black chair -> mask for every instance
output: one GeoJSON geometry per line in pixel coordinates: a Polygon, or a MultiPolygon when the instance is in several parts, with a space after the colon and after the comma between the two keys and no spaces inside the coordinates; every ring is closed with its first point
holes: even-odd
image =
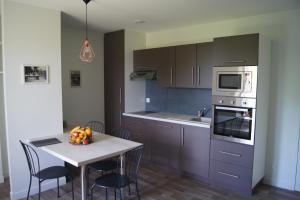
{"type": "Polygon", "coordinates": [[[86,125],[86,127],[90,127],[92,130],[93,131],[100,133],[104,133],[104,123],[99,121],[89,121],[86,125]]]}
{"type": "MultiPolygon", "coordinates": [[[[93,171],[101,172],[102,176],[104,173],[105,172],[112,172],[119,167],[119,162],[118,158],[113,158],[115,159],[109,159],[96,162],[88,165],[87,172],[86,171],[87,184],[87,188],[89,188],[89,179],[90,169],[95,170],[93,171]]],[[[120,128],[121,129],[115,129],[112,131],[112,135],[120,138],[129,140],[130,138],[130,132],[129,130],[120,128]]]]}
{"type": "Polygon", "coordinates": [[[143,151],[143,146],[141,146],[127,153],[126,154],[125,174],[123,176],[119,173],[112,173],[101,176],[95,180],[95,182],[92,186],[90,190],[91,194],[91,199],[93,199],[93,191],[95,187],[99,187],[107,189],[106,190],[106,199],[108,198],[107,195],[107,190],[110,188],[114,189],[115,198],[116,200],[116,190],[119,190],[120,195],[120,199],[122,200],[122,196],[121,189],[127,187],[128,185],[129,193],[130,194],[131,194],[130,190],[130,186],[131,184],[135,184],[137,196],[140,200],[140,196],[138,186],[138,173],[141,159],[143,151]]]}
{"type": "Polygon", "coordinates": [[[39,157],[36,151],[30,146],[20,141],[26,156],[29,169],[30,173],[30,178],[29,187],[27,195],[27,200],[29,199],[30,192],[32,180],[32,176],[39,179],[39,190],[38,199],[40,200],[41,187],[41,183],[46,180],[53,179],[57,179],[57,189],[58,195],[57,194],[58,199],[60,197],[59,190],[59,178],[67,176],[70,177],[72,184],[72,199],[74,200],[74,192],[73,177],[71,176],[66,168],[62,166],[54,166],[46,168],[41,170],[40,168],[40,164],[39,157]]]}

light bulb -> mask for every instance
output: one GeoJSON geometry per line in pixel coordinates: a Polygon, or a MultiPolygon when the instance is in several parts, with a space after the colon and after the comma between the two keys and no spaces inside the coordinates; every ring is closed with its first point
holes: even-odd
{"type": "Polygon", "coordinates": [[[89,41],[88,40],[87,38],[83,43],[83,45],[80,52],[80,57],[81,61],[91,63],[95,57],[95,54],[91,45],[89,41]]]}

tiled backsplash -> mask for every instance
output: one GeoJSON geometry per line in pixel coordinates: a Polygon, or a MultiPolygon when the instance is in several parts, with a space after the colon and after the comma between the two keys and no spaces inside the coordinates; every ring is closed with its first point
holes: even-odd
{"type": "MultiPolygon", "coordinates": [[[[211,107],[211,97],[212,93],[211,89],[203,89],[181,88],[167,88],[159,86],[156,81],[146,81],[146,97],[150,98],[151,102],[146,104],[146,110],[149,111],[172,112],[173,113],[193,115],[197,115],[197,111],[201,110],[204,106],[208,109],[212,108],[211,107]]],[[[206,114],[209,118],[211,115],[211,111],[206,114]]]]}

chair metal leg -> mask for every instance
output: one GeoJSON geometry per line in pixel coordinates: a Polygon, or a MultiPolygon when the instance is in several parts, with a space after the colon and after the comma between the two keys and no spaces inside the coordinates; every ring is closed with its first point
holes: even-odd
{"type": "Polygon", "coordinates": [[[27,200],[29,200],[29,198],[31,187],[32,180],[32,176],[30,176],[30,180],[29,185],[27,196],[27,200]]]}
{"type": "Polygon", "coordinates": [[[129,195],[131,195],[131,191],[130,184],[128,184],[128,189],[129,195]]]}
{"type": "Polygon", "coordinates": [[[138,186],[138,182],[136,181],[135,183],[136,187],[136,191],[138,199],[139,200],[140,200],[140,196],[138,186]]]}
{"type": "Polygon", "coordinates": [[[106,198],[106,200],[108,200],[108,190],[109,189],[105,188],[106,198]]]}
{"type": "Polygon", "coordinates": [[[120,188],[119,190],[120,196],[120,200],[124,199],[122,197],[122,192],[120,188]]]}
{"type": "Polygon", "coordinates": [[[115,200],[116,200],[116,189],[114,189],[114,196],[115,200]]]}
{"type": "Polygon", "coordinates": [[[71,177],[72,191],[72,200],[74,200],[74,186],[73,177],[71,177]]]}
{"type": "Polygon", "coordinates": [[[93,200],[93,191],[95,187],[95,183],[91,188],[90,190],[91,200],[93,200]]]}
{"type": "Polygon", "coordinates": [[[61,197],[60,196],[59,191],[59,178],[57,178],[57,198],[61,197]]]}
{"type": "Polygon", "coordinates": [[[89,195],[89,179],[90,169],[91,168],[87,167],[86,176],[87,190],[86,188],[87,194],[88,197],[89,195]]]}
{"type": "Polygon", "coordinates": [[[40,200],[41,192],[41,181],[39,179],[39,187],[38,200],[40,200]]]}

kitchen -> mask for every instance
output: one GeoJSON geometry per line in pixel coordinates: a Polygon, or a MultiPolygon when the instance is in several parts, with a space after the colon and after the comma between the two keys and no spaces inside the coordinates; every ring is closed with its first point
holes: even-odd
{"type": "Polygon", "coordinates": [[[207,43],[193,44],[133,51],[133,63],[134,71],[130,76],[132,81],[138,81],[146,78],[146,109],[142,111],[126,112],[120,120],[121,125],[130,130],[134,141],[142,142],[145,146],[144,160],[153,163],[157,163],[183,172],[201,180],[210,181],[248,195],[252,195],[252,190],[264,177],[264,164],[266,147],[267,128],[264,124],[267,119],[268,108],[258,103],[268,101],[269,82],[270,42],[259,34],[243,35],[219,38],[215,38],[213,42],[207,43]],[[259,100],[256,106],[256,93],[259,100]],[[242,122],[235,122],[241,118],[242,122]],[[254,123],[258,117],[258,123],[254,123]]]}

